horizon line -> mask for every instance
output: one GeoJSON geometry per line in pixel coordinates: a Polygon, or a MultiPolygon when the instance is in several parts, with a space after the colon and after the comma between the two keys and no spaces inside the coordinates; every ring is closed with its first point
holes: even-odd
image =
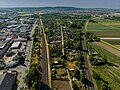
{"type": "Polygon", "coordinates": [[[1,8],[54,8],[59,7],[68,8],[66,7],[70,8],[74,8],[83,9],[81,8],[86,9],[120,9],[120,8],[116,8],[104,7],[82,7],[68,6],[15,6],[11,7],[13,6],[7,6],[9,7],[6,6],[2,6],[4,7],[0,7],[1,8]]]}

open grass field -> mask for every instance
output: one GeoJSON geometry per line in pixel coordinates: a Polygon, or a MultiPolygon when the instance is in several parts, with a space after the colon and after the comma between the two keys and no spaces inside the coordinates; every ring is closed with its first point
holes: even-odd
{"type": "Polygon", "coordinates": [[[99,46],[94,43],[90,43],[90,45],[94,47],[98,53],[99,52],[101,55],[106,55],[108,59],[108,62],[116,64],[118,66],[111,66],[107,65],[99,66],[93,66],[93,69],[102,76],[100,77],[102,78],[104,78],[102,79],[108,82],[110,87],[113,89],[111,90],[119,90],[120,82],[120,57],[117,56],[106,50],[99,46]]]}
{"type": "Polygon", "coordinates": [[[91,32],[98,36],[98,37],[107,38],[107,37],[110,38],[120,38],[120,31],[101,31],[95,30],[97,31],[89,31],[91,32]]]}
{"type": "Polygon", "coordinates": [[[109,30],[107,31],[111,30],[115,30],[120,31],[120,27],[119,24],[120,26],[120,21],[117,21],[105,19],[100,19],[95,21],[98,21],[96,22],[90,22],[88,25],[88,26],[87,30],[91,30],[89,31],[94,30],[102,30],[104,31],[109,30]]]}

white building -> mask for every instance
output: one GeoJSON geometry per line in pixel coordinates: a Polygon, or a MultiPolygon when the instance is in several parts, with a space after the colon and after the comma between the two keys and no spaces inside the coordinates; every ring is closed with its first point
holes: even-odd
{"type": "Polygon", "coordinates": [[[19,49],[21,45],[21,42],[19,40],[18,42],[14,42],[11,47],[11,49],[19,49]]]}

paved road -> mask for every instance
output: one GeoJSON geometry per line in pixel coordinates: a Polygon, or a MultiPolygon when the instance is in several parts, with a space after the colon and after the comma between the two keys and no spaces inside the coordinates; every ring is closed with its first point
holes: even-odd
{"type": "Polygon", "coordinates": [[[42,79],[43,85],[42,86],[42,90],[48,90],[48,66],[47,53],[46,47],[45,38],[44,34],[43,27],[42,19],[40,19],[40,30],[42,37],[42,58],[41,62],[42,66],[42,79]]]}
{"type": "Polygon", "coordinates": [[[86,90],[95,90],[94,87],[94,85],[92,79],[92,75],[91,75],[88,62],[86,50],[87,50],[85,45],[84,42],[85,44],[84,35],[84,31],[82,31],[81,37],[82,41],[81,46],[82,44],[82,51],[84,59],[85,64],[84,68],[85,67],[84,71],[85,75],[85,77],[87,80],[86,84],[85,87],[86,85],[86,90]]]}

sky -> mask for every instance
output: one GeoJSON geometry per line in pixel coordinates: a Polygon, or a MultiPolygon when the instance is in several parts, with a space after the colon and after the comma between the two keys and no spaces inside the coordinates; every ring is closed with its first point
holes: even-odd
{"type": "Polygon", "coordinates": [[[72,7],[87,8],[115,8],[120,9],[120,0],[0,0],[0,7],[45,7],[52,6],[50,7],[59,6],[65,6],[70,7],[68,6],[72,7]]]}

